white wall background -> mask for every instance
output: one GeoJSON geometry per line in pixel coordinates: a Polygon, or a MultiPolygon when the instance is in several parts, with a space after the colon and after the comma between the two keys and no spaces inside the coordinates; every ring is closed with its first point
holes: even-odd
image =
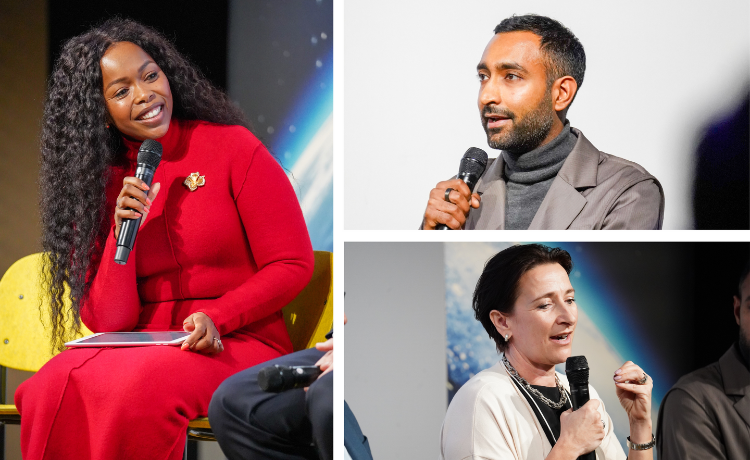
{"type": "Polygon", "coordinates": [[[489,149],[479,119],[476,101],[478,87],[475,68],[496,24],[512,14],[540,13],[556,19],[572,30],[587,51],[587,68],[584,83],[568,114],[572,125],[582,130],[598,149],[641,164],[661,181],[666,194],[665,229],[692,228],[691,194],[695,147],[706,124],[732,109],[749,84],[750,3],[745,0],[589,2],[583,0],[506,2],[495,1],[347,0],[345,7],[344,119],[345,229],[415,229],[419,224],[432,186],[456,173],[460,158],[470,145],[483,148],[494,158],[498,151],[489,149]]]}
{"type": "Polygon", "coordinates": [[[346,281],[346,312],[349,322],[344,328],[345,342],[345,397],[370,444],[374,459],[435,459],[439,453],[439,433],[447,407],[446,329],[443,243],[346,243],[345,248],[346,281]]]}

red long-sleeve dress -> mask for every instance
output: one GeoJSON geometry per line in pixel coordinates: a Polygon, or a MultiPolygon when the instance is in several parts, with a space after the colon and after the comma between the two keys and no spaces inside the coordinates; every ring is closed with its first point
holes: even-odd
{"type": "MultiPolygon", "coordinates": [[[[286,175],[258,139],[244,128],[193,121],[172,120],[167,134],[159,140],[163,146],[163,156],[154,178],[162,187],[140,232],[127,265],[114,264],[116,241],[110,231],[89,295],[80,307],[82,320],[92,331],[182,330],[182,323],[191,313],[204,312],[218,328],[225,350],[218,354],[206,355],[165,346],[121,348],[80,348],[63,351],[18,388],[14,399],[22,416],[21,446],[24,459],[181,459],[189,420],[206,414],[212,393],[225,378],[241,370],[293,351],[280,310],[309,282],[313,268],[312,247],[298,202],[286,175]],[[196,172],[205,177],[205,185],[191,191],[183,183],[186,177],[196,172]]],[[[134,174],[139,143],[126,142],[128,149],[124,165],[113,168],[107,191],[112,216],[124,176],[134,174]]]]}

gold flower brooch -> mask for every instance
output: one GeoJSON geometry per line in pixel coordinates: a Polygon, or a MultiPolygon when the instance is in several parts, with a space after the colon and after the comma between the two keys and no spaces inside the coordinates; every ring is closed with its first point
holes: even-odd
{"type": "Polygon", "coordinates": [[[205,186],[205,176],[199,175],[199,172],[191,173],[191,174],[185,179],[184,183],[191,191],[195,191],[199,186],[205,186]]]}

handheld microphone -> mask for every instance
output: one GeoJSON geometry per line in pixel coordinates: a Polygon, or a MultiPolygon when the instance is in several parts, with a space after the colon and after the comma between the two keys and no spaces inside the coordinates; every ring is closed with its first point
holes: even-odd
{"type": "Polygon", "coordinates": [[[322,372],[319,366],[287,366],[276,365],[262,368],[258,375],[258,384],[261,390],[268,392],[279,393],[287,390],[306,387],[313,383],[322,372]]]}
{"type": "MultiPolygon", "coordinates": [[[[589,367],[585,356],[572,356],[567,358],[566,363],[566,373],[570,386],[572,410],[577,410],[582,406],[589,401],[590,397],[589,390],[589,367]]],[[[596,453],[592,452],[579,456],[577,460],[596,460],[596,453]]]]}
{"type": "MultiPolygon", "coordinates": [[[[463,180],[468,186],[472,194],[477,182],[484,172],[488,161],[488,155],[481,149],[474,147],[470,147],[461,159],[459,171],[457,178],[463,180]]],[[[435,230],[451,230],[444,224],[437,224],[435,230]]]]}
{"type": "MultiPolygon", "coordinates": [[[[154,176],[155,171],[160,162],[162,154],[162,146],[158,141],[147,139],[140,146],[137,158],[137,166],[135,177],[143,181],[150,187],[154,176]]],[[[118,236],[116,254],[114,259],[117,264],[125,265],[132,250],[134,245],[137,233],[141,223],[142,217],[135,219],[123,219],[122,225],[118,236]]]]}

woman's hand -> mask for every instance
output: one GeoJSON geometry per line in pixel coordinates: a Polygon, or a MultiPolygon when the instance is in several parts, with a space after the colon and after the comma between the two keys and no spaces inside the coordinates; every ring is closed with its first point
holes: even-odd
{"type": "Polygon", "coordinates": [[[570,409],[562,413],[560,418],[561,426],[560,438],[553,449],[554,454],[547,458],[576,458],[581,455],[594,451],[601,443],[605,435],[605,431],[599,410],[600,400],[591,399],[576,411],[570,409]]]}
{"type": "MultiPolygon", "coordinates": [[[[616,393],[622,406],[628,415],[631,426],[635,423],[651,422],[651,394],[653,386],[653,382],[639,366],[630,361],[628,361],[615,372],[614,379],[616,386],[616,393]],[[646,376],[646,381],[642,384],[637,383],[646,376]]],[[[651,439],[644,441],[642,442],[647,442],[651,439]]]]}
{"type": "Polygon", "coordinates": [[[160,183],[153,184],[150,189],[142,180],[130,176],[123,179],[123,187],[116,201],[115,214],[115,238],[119,237],[119,233],[122,225],[122,219],[136,219],[142,216],[141,225],[145,222],[145,219],[148,215],[150,208],[160,189],[160,183]]]}
{"type": "MultiPolygon", "coordinates": [[[[651,417],[651,396],[653,385],[652,379],[638,366],[629,360],[616,371],[613,378],[615,382],[617,395],[622,406],[628,415],[630,427],[630,441],[639,444],[644,444],[651,441],[653,435],[651,417]]],[[[630,450],[628,458],[632,460],[653,460],[653,448],[646,450],[630,450]]]]}
{"type": "Polygon", "coordinates": [[[218,331],[212,320],[206,314],[199,312],[191,315],[183,321],[183,327],[186,332],[192,332],[183,343],[181,349],[186,350],[199,351],[205,353],[218,353],[224,350],[218,331]]]}

